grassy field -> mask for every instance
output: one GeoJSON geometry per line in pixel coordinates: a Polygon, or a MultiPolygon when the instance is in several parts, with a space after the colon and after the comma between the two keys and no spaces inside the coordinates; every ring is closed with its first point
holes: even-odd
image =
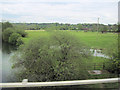
{"type": "MultiPolygon", "coordinates": [[[[105,34],[94,32],[86,32],[78,31],[80,32],[72,31],[65,31],[72,34],[74,35],[72,36],[75,36],[82,42],[87,46],[91,48],[104,49],[102,50],[106,49],[113,48],[116,46],[113,44],[117,43],[117,34],[109,33],[103,33],[105,34]]],[[[34,38],[43,36],[44,37],[49,37],[50,33],[49,35],[49,32],[37,30],[27,30],[25,31],[29,34],[28,35],[25,39],[24,37],[23,40],[25,43],[29,42],[30,39],[34,39],[34,38]]],[[[89,66],[92,62],[92,64],[96,63],[97,64],[101,64],[101,65],[106,62],[110,60],[104,58],[98,57],[93,57],[88,60],[85,61],[90,62],[89,64],[88,62],[89,66]]],[[[103,68],[99,67],[97,68],[101,69],[103,68]]]]}
{"type": "Polygon", "coordinates": [[[84,43],[88,46],[92,48],[96,48],[101,49],[108,48],[110,45],[110,47],[113,46],[114,43],[117,43],[117,34],[107,33],[104,34],[95,32],[77,32],[79,33],[74,32],[75,35],[84,43]]]}
{"type": "MultiPolygon", "coordinates": [[[[67,31],[67,32],[72,34],[76,36],[79,40],[89,47],[92,48],[102,49],[106,49],[109,48],[114,47],[114,44],[117,43],[117,34],[109,33],[101,34],[103,33],[91,32],[86,32],[78,31],[80,32],[72,31],[67,31]]],[[[28,36],[22,40],[25,42],[27,42],[31,39],[37,37],[44,36],[48,37],[49,36],[49,32],[37,30],[26,30],[26,31],[28,34],[28,36]]]]}
{"type": "Polygon", "coordinates": [[[41,37],[39,36],[43,36],[46,37],[44,36],[48,37],[49,36],[48,32],[42,31],[38,30],[40,31],[36,30],[26,30],[26,31],[28,34],[26,38],[23,38],[24,43],[30,42],[28,41],[34,38],[41,37]]]}
{"type": "MultiPolygon", "coordinates": [[[[103,49],[104,51],[104,49],[109,50],[109,48],[113,48],[116,46],[113,44],[117,43],[117,34],[109,33],[103,33],[105,34],[94,32],[88,32],[78,31],[80,32],[72,31],[65,31],[71,34],[76,37],[87,46],[91,48],[103,49]]],[[[110,59],[103,58],[101,57],[97,57],[91,56],[91,57],[84,60],[86,64],[84,65],[86,65],[86,69],[89,70],[104,70],[103,67],[104,64],[106,69],[106,64],[107,66],[110,59]]],[[[26,31],[28,34],[26,38],[23,38],[23,41],[26,43],[30,41],[28,40],[34,39],[38,37],[44,36],[42,37],[48,37],[50,36],[50,32],[37,30],[26,30],[26,31]]],[[[95,79],[100,78],[98,79],[102,78],[105,78],[116,77],[116,75],[108,73],[103,73],[105,74],[97,75],[90,75],[89,77],[94,79],[97,78],[95,79]]],[[[110,84],[102,84],[100,85],[95,86],[97,85],[91,86],[90,84],[90,87],[97,87],[105,85],[103,86],[105,87],[109,87],[108,85],[110,84]]],[[[116,84],[113,86],[117,86],[117,84],[116,84]]]]}

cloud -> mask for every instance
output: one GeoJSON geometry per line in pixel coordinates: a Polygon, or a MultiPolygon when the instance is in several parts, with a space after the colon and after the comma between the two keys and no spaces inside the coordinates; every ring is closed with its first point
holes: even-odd
{"type": "Polygon", "coordinates": [[[1,2],[119,2],[119,0],[4,0],[1,2]]]}
{"type": "Polygon", "coordinates": [[[117,9],[117,4],[118,0],[103,0],[105,1],[97,0],[98,1],[94,0],[33,0],[5,0],[3,1],[2,2],[2,16],[4,20],[9,20],[13,22],[54,22],[71,23],[93,23],[97,22],[97,18],[100,17],[101,24],[102,23],[106,23],[104,24],[113,23],[117,23],[117,18],[118,14],[117,9]]]}

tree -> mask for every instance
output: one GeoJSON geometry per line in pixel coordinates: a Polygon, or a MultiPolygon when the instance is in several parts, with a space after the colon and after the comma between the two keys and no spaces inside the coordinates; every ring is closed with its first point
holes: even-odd
{"type": "Polygon", "coordinates": [[[19,27],[20,28],[15,28],[15,32],[19,34],[23,37],[24,37],[28,34],[24,31],[26,30],[23,30],[23,29],[19,27]]]}
{"type": "Polygon", "coordinates": [[[83,28],[82,24],[78,24],[77,27],[78,25],[78,30],[82,30],[83,28]]]}
{"type": "Polygon", "coordinates": [[[11,44],[16,45],[17,43],[18,38],[22,36],[21,35],[17,33],[12,33],[9,38],[9,41],[7,41],[11,44]]]}
{"type": "Polygon", "coordinates": [[[14,32],[14,29],[12,28],[8,28],[4,30],[2,34],[3,39],[2,37],[3,41],[8,42],[9,40],[10,35],[14,32]]]}
{"type": "Polygon", "coordinates": [[[109,28],[105,25],[103,25],[100,29],[100,30],[102,33],[107,31],[108,29],[109,28]]]}
{"type": "MultiPolygon", "coordinates": [[[[8,28],[3,31],[2,36],[3,38],[2,39],[3,39],[3,41],[10,43],[10,44],[15,44],[16,45],[16,42],[18,38],[15,39],[16,36],[15,36],[15,34],[18,36],[18,33],[21,37],[25,37],[28,34],[25,32],[26,31],[20,28],[16,28],[16,27],[8,28]],[[14,36],[10,37],[11,36],[11,34],[15,33],[14,36]],[[16,40],[15,42],[12,42],[12,41],[16,40]],[[14,40],[13,40],[14,37],[14,40]],[[17,33],[17,34],[16,33],[17,33]],[[10,39],[9,38],[10,38],[10,39]]],[[[20,39],[19,39],[19,44],[22,43],[22,40],[20,41],[20,39]]]]}
{"type": "Polygon", "coordinates": [[[84,45],[76,38],[78,37],[72,36],[73,35],[66,33],[68,32],[59,32],[59,31],[54,34],[53,32],[52,39],[54,42],[54,46],[59,47],[59,49],[58,49],[54,52],[54,56],[58,57],[55,59],[58,59],[53,62],[55,62],[54,67],[54,72],[56,76],[55,80],[68,80],[73,79],[71,80],[76,79],[86,79],[87,73],[85,69],[85,64],[84,62],[85,58],[89,57],[89,51],[86,46],[85,48],[84,45]]]}
{"type": "MultiPolygon", "coordinates": [[[[120,44],[119,43],[120,43],[120,40],[118,39],[118,43],[117,42],[112,45],[112,46],[109,47],[108,50],[105,52],[110,57],[110,61],[107,64],[106,68],[109,72],[116,73],[116,74],[120,74],[120,44]],[[114,46],[114,47],[113,46],[114,46]]],[[[118,37],[119,38],[119,37],[118,37]]]]}
{"type": "Polygon", "coordinates": [[[22,36],[21,38],[20,36],[17,40],[17,41],[16,45],[19,46],[23,44],[22,36]]]}
{"type": "Polygon", "coordinates": [[[20,47],[18,52],[17,52],[13,58],[14,62],[13,68],[18,68],[22,71],[19,71],[18,75],[21,80],[24,78],[28,78],[30,82],[31,81],[47,81],[64,80],[83,79],[87,79],[87,77],[88,73],[87,73],[85,64],[84,59],[88,57],[89,57],[89,50],[82,45],[77,39],[78,38],[74,38],[70,35],[66,33],[68,32],[60,31],[61,32],[54,31],[53,33],[49,32],[50,36],[48,37],[43,37],[35,38],[28,43],[25,44],[20,47]]]}
{"type": "Polygon", "coordinates": [[[13,27],[13,25],[12,24],[8,22],[4,22],[3,24],[2,22],[2,31],[3,31],[8,28],[13,27]]]}

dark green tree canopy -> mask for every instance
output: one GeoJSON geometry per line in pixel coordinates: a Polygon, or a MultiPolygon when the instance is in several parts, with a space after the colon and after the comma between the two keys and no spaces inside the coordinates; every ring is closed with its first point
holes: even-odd
{"type": "Polygon", "coordinates": [[[14,29],[12,28],[8,28],[4,30],[2,34],[2,37],[3,41],[8,42],[9,40],[10,35],[13,33],[14,33],[14,29]]]}
{"type": "Polygon", "coordinates": [[[17,39],[21,37],[21,35],[17,33],[12,33],[9,38],[9,41],[7,41],[11,44],[16,45],[17,43],[17,39]]]}
{"type": "Polygon", "coordinates": [[[31,81],[49,81],[64,80],[68,80],[83,79],[87,79],[87,74],[88,76],[86,69],[85,61],[84,61],[86,57],[90,56],[89,51],[90,50],[85,49],[85,47],[82,43],[77,40],[77,38],[73,38],[72,35],[68,34],[65,32],[57,32],[55,31],[51,33],[49,32],[51,35],[48,37],[40,37],[30,41],[30,42],[20,47],[20,51],[13,57],[14,63],[13,68],[18,68],[21,70],[19,74],[18,74],[20,78],[19,79],[27,78],[31,81]]]}
{"type": "Polygon", "coordinates": [[[4,22],[6,23],[2,23],[2,28],[3,26],[2,30],[3,28],[2,35],[2,40],[5,42],[16,45],[16,44],[19,45],[23,43],[22,39],[21,38],[19,39],[17,38],[19,33],[20,36],[18,37],[25,37],[27,34],[23,28],[17,27],[12,26],[12,24],[8,22],[4,22]],[[19,44],[17,44],[17,41],[18,41],[19,44]],[[12,36],[11,37],[11,35],[12,35],[12,36]],[[16,38],[15,39],[15,37],[16,37],[16,38]],[[18,39],[19,40],[17,40],[17,39],[18,39]]]}
{"type": "Polygon", "coordinates": [[[13,26],[11,23],[7,22],[3,22],[2,25],[2,31],[3,31],[8,28],[10,27],[14,27],[13,26]]]}

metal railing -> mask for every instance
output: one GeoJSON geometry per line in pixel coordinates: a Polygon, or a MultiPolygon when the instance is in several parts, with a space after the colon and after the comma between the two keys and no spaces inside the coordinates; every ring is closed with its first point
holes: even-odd
{"type": "Polygon", "coordinates": [[[22,82],[14,83],[0,83],[0,87],[3,88],[8,88],[13,87],[11,88],[24,87],[41,87],[45,86],[43,87],[48,86],[60,86],[75,85],[84,85],[93,84],[108,83],[114,83],[118,82],[119,83],[120,82],[120,78],[110,78],[106,79],[98,79],[86,80],[82,80],[68,81],[62,81],[48,82],[28,82],[27,78],[26,80],[25,78],[22,82]]]}

